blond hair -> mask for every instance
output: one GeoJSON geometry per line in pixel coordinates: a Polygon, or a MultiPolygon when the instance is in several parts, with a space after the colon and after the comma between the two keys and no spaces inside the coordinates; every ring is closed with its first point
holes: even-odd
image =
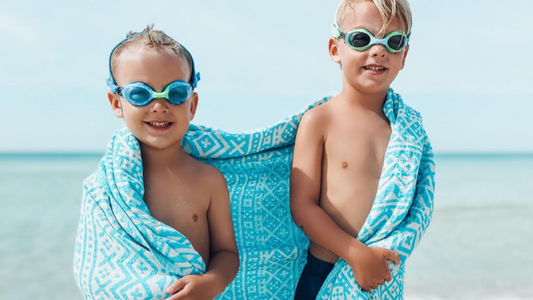
{"type": "Polygon", "coordinates": [[[337,9],[335,17],[335,22],[339,27],[343,21],[344,22],[348,9],[355,9],[353,4],[366,1],[374,3],[381,15],[383,22],[383,26],[378,34],[383,34],[386,27],[390,25],[394,18],[398,17],[402,27],[401,30],[407,34],[411,33],[412,23],[412,16],[410,6],[407,0],[342,0],[337,9]]]}
{"type": "Polygon", "coordinates": [[[163,49],[175,53],[177,56],[185,59],[189,65],[189,69],[192,69],[192,59],[187,51],[175,40],[167,35],[162,31],[153,29],[153,24],[148,26],[141,32],[136,32],[130,31],[127,35],[126,40],[113,51],[110,62],[111,64],[111,72],[116,74],[117,59],[126,48],[132,45],[142,45],[149,48],[163,49]]]}

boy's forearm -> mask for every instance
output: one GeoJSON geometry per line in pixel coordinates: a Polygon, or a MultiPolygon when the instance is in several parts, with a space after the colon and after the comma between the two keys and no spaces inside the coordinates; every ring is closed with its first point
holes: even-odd
{"type": "Polygon", "coordinates": [[[357,251],[366,246],[354,237],[350,235],[340,228],[324,210],[314,203],[307,203],[299,206],[292,213],[295,222],[313,242],[331,251],[340,257],[347,261],[356,256],[357,251]]]}
{"type": "Polygon", "coordinates": [[[221,251],[212,255],[207,272],[203,276],[212,279],[213,282],[212,289],[217,295],[223,292],[226,287],[232,282],[236,275],[238,271],[239,267],[239,257],[237,253],[230,251],[221,251]]]}

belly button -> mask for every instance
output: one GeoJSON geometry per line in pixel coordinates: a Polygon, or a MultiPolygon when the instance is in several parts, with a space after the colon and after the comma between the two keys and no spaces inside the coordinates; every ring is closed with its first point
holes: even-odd
{"type": "Polygon", "coordinates": [[[348,167],[348,163],[347,162],[343,162],[342,164],[342,168],[345,169],[348,167]]]}
{"type": "Polygon", "coordinates": [[[198,218],[197,214],[194,214],[193,216],[193,220],[195,223],[198,219],[198,218]]]}

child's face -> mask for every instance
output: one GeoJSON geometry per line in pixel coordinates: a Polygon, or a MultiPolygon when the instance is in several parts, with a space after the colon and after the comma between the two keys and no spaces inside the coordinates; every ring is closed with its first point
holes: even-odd
{"type": "MultiPolygon", "coordinates": [[[[373,94],[385,92],[404,65],[408,47],[398,53],[389,53],[383,45],[374,45],[368,49],[363,51],[358,51],[351,48],[346,45],[342,37],[338,39],[331,39],[329,44],[330,50],[330,54],[333,60],[341,65],[343,77],[343,86],[347,85],[364,94],[373,94]]],[[[396,17],[389,26],[385,29],[383,36],[376,36],[382,27],[383,23],[380,13],[373,2],[368,1],[354,3],[354,10],[350,9],[347,11],[344,22],[339,25],[342,31],[346,33],[355,28],[363,28],[369,31],[378,38],[382,38],[390,32],[397,30],[401,30],[401,23],[396,17]]]]}
{"type": "MultiPolygon", "coordinates": [[[[173,105],[163,98],[157,98],[145,106],[135,106],[116,94],[109,92],[108,96],[115,115],[123,118],[126,125],[137,138],[141,144],[159,149],[176,146],[181,147],[181,140],[188,129],[190,122],[193,118],[197,107],[198,97],[194,92],[183,104],[173,105]]],[[[191,71],[185,59],[167,51],[132,45],[124,50],[118,58],[115,78],[119,86],[124,87],[127,83],[138,81],[149,85],[153,90],[160,92],[170,83],[176,80],[182,80],[189,82],[191,71]]]]}

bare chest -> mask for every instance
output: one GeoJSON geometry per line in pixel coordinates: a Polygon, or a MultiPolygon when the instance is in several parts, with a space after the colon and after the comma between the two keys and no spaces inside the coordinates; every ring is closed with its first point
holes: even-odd
{"type": "Polygon", "coordinates": [[[341,127],[328,133],[325,145],[322,166],[322,177],[320,201],[320,205],[337,223],[340,227],[352,236],[356,236],[371,209],[376,194],[390,135],[390,126],[372,127],[363,124],[359,126],[341,127]]]}
{"type": "Polygon", "coordinates": [[[337,180],[342,178],[367,181],[371,181],[378,180],[381,174],[385,154],[390,137],[390,128],[386,126],[378,128],[372,128],[362,125],[361,127],[341,128],[334,130],[329,133],[325,144],[324,155],[324,167],[327,172],[327,175],[337,180]]]}
{"type": "Polygon", "coordinates": [[[152,176],[145,180],[145,192],[144,199],[150,211],[151,215],[159,221],[164,223],[172,227],[187,237],[193,243],[193,247],[196,243],[205,244],[204,238],[209,236],[208,231],[207,213],[210,201],[210,196],[204,186],[203,190],[198,184],[188,180],[180,180],[159,175],[152,176]]]}

